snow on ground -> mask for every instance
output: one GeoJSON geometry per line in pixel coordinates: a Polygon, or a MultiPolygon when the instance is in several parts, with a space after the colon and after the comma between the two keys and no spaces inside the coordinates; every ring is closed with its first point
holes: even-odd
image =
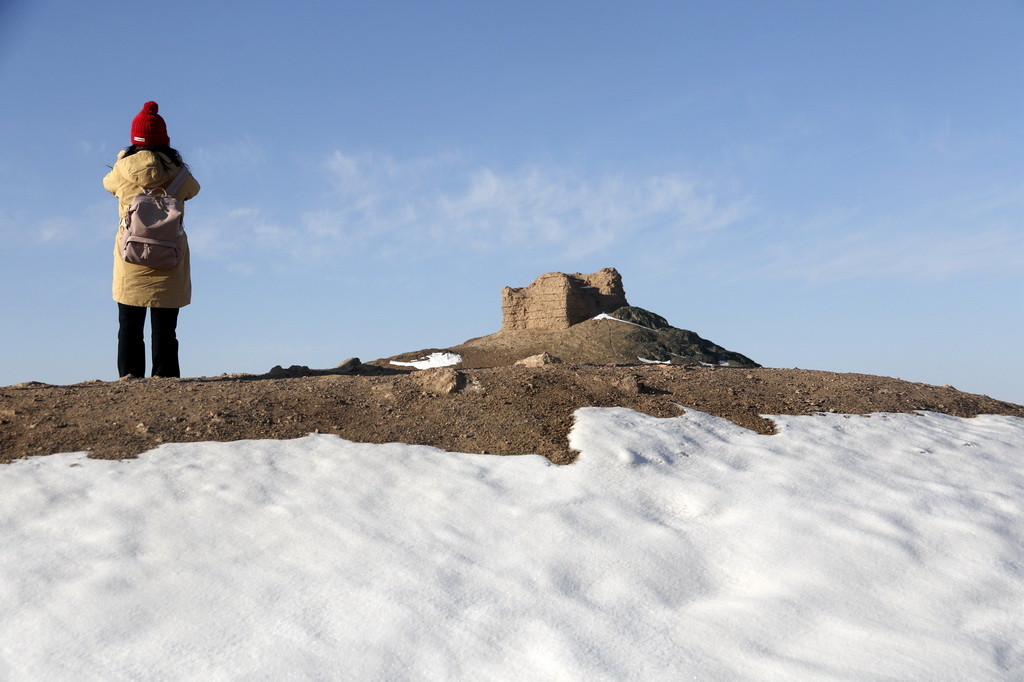
{"type": "Polygon", "coordinates": [[[130,462],[90,460],[80,453],[20,460],[0,470],[0,680],[232,679],[433,680],[1006,680],[1024,677],[1024,419],[992,416],[964,419],[935,414],[775,417],[780,433],[765,437],[700,412],[659,420],[627,409],[580,409],[570,441],[583,453],[574,465],[557,468],[538,456],[502,457],[447,453],[424,446],[358,444],[321,434],[296,440],[165,445],[130,462]]]}
{"type": "Polygon", "coordinates": [[[435,352],[422,359],[408,362],[391,360],[390,363],[397,366],[406,366],[413,367],[420,370],[425,369],[450,366],[459,364],[462,359],[458,354],[447,352],[435,352]]]}
{"type": "Polygon", "coordinates": [[[631,321],[616,318],[606,313],[601,313],[590,319],[599,320],[608,320],[628,324],[653,331],[658,331],[654,329],[631,321]]]}

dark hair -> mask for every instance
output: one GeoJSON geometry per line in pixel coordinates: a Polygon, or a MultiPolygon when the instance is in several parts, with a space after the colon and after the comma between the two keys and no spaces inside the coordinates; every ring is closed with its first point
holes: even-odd
{"type": "MultiPolygon", "coordinates": [[[[145,150],[160,153],[168,156],[176,167],[188,167],[183,161],[178,151],[168,145],[142,146],[131,145],[125,149],[124,157],[130,156],[139,151],[145,150]]],[[[162,163],[164,163],[162,157],[158,156],[162,163]]]]}

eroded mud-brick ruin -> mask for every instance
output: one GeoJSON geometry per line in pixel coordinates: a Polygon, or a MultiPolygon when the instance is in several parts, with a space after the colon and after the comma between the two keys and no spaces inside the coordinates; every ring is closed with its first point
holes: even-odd
{"type": "Polygon", "coordinates": [[[502,291],[502,332],[524,330],[548,331],[563,330],[602,313],[609,313],[628,304],[625,295],[620,274],[613,268],[604,268],[598,272],[590,274],[552,272],[541,275],[528,286],[519,288],[505,287],[502,291]]]}

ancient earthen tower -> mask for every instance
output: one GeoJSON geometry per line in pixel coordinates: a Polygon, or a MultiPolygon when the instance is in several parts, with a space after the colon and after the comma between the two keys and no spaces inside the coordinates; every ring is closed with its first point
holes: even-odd
{"type": "Polygon", "coordinates": [[[544,274],[535,279],[529,286],[520,288],[505,287],[502,291],[502,308],[503,314],[502,331],[533,330],[545,331],[562,330],[591,318],[603,312],[611,312],[627,304],[620,274],[614,268],[605,268],[593,274],[568,274],[556,272],[544,274]]]}

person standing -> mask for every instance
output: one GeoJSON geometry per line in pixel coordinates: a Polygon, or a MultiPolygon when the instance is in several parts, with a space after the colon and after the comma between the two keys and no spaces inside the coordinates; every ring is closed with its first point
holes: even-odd
{"type": "Polygon", "coordinates": [[[190,261],[187,237],[183,235],[183,250],[179,263],[174,268],[161,269],[125,262],[121,248],[126,213],[134,198],[145,189],[169,186],[179,171],[189,173],[173,195],[182,203],[194,197],[200,192],[200,185],[192,176],[177,150],[171,147],[166,125],[156,102],[148,101],[135,117],[131,127],[131,145],[119,152],[116,162],[103,180],[104,188],[116,196],[119,202],[120,225],[115,242],[112,292],[119,309],[119,322],[117,362],[119,377],[144,377],[146,366],[145,338],[144,334],[146,314],[150,310],[152,351],[152,377],[180,377],[176,329],[179,309],[191,303],[190,261]]]}

